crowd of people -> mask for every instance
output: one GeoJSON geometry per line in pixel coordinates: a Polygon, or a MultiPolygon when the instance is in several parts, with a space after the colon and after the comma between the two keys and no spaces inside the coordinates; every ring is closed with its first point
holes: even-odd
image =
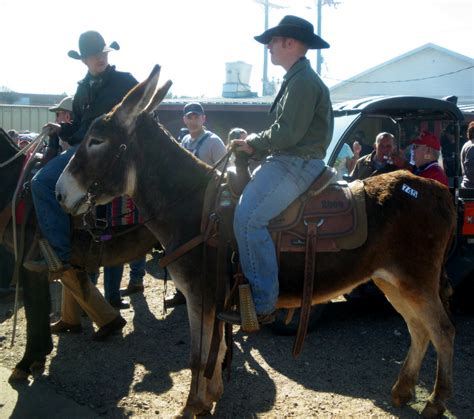
{"type": "MultiPolygon", "coordinates": [[[[244,189],[235,211],[234,228],[243,273],[251,287],[258,321],[263,324],[273,321],[278,295],[278,265],[274,246],[267,228],[270,220],[280,213],[308,188],[325,168],[324,158],[333,134],[334,120],[329,90],[311,66],[306,54],[311,49],[329,48],[329,44],[315,33],[312,24],[296,16],[285,16],[280,23],[254,38],[269,49],[272,63],[285,69],[284,81],[270,111],[275,113],[275,120],[266,130],[249,134],[245,128],[235,127],[229,131],[226,141],[230,146],[254,159],[252,179],[244,189]]],[[[87,31],[79,37],[79,51],[69,50],[69,57],[82,62],[87,68],[86,76],[79,83],[75,95],[64,99],[50,109],[56,115],[55,122],[44,126],[49,138],[43,166],[31,181],[31,190],[42,237],[46,239],[60,260],[62,272],[73,268],[70,263],[71,245],[70,241],[71,227],[69,217],[61,208],[55,197],[55,186],[59,176],[83,140],[94,118],[110,111],[137,82],[131,74],[118,71],[108,62],[108,53],[120,49],[116,41],[108,46],[99,32],[87,31]]],[[[416,175],[437,180],[447,186],[452,163],[449,136],[442,141],[432,133],[424,131],[411,143],[411,159],[407,159],[397,145],[397,140],[391,132],[381,132],[375,137],[373,151],[368,146],[363,131],[354,133],[352,146],[344,144],[335,163],[339,179],[362,179],[402,168],[410,170],[416,175]],[[438,163],[446,151],[445,168],[438,163]]],[[[64,283],[61,319],[52,325],[53,333],[76,332],[81,331],[80,308],[84,310],[98,326],[93,338],[101,341],[127,324],[118,311],[129,306],[122,297],[144,290],[145,258],[130,262],[131,277],[126,288],[120,290],[124,266],[104,267],[104,296],[96,291],[97,275],[91,274],[88,285],[91,297],[87,300],[77,298],[74,284],[64,283]]],[[[226,144],[219,136],[206,128],[206,113],[201,103],[189,102],[183,108],[183,128],[177,137],[181,146],[196,157],[211,166],[216,165],[227,152],[226,144]]],[[[474,123],[470,123],[467,134],[468,140],[461,151],[462,183],[463,187],[474,187],[474,123]]],[[[119,219],[124,207],[136,215],[131,223],[139,222],[139,216],[129,197],[120,197],[105,210],[107,222],[112,225],[119,219]]],[[[37,272],[52,270],[43,256],[25,261],[25,268],[37,272]]],[[[240,312],[224,311],[217,316],[225,322],[241,324],[240,312]]],[[[179,291],[165,302],[170,307],[185,303],[183,295],[179,291]]],[[[20,146],[24,145],[17,133],[11,132],[20,146]]]]}

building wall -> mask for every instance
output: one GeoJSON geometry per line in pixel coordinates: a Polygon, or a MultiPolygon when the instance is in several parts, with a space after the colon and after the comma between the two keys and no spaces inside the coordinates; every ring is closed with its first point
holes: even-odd
{"type": "Polygon", "coordinates": [[[427,48],[417,53],[368,72],[353,78],[353,83],[347,82],[334,86],[331,90],[331,97],[334,103],[376,95],[407,95],[426,96],[440,98],[452,95],[458,96],[460,103],[474,103],[474,68],[441,77],[427,78],[428,77],[452,72],[469,66],[469,62],[432,48],[427,48]],[[424,78],[425,79],[406,82],[376,83],[383,81],[393,81],[424,78]]]}

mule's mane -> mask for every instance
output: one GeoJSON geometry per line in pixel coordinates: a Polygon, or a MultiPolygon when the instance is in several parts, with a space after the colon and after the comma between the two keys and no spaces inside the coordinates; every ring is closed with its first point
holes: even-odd
{"type": "Polygon", "coordinates": [[[161,187],[168,185],[171,189],[178,188],[182,185],[187,185],[187,187],[196,186],[200,185],[205,186],[210,178],[210,171],[211,167],[197,158],[182,147],[164,127],[156,122],[149,114],[143,113],[137,118],[136,129],[137,139],[142,142],[139,146],[146,150],[145,157],[150,159],[148,152],[153,156],[155,170],[160,173],[166,182],[160,182],[161,187]]]}

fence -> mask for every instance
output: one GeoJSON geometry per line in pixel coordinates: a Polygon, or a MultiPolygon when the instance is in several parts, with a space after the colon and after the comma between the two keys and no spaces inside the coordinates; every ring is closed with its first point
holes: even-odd
{"type": "Polygon", "coordinates": [[[26,130],[39,133],[44,124],[50,121],[54,121],[55,115],[49,111],[47,106],[0,105],[0,126],[6,131],[13,129],[20,131],[24,131],[26,130]]]}

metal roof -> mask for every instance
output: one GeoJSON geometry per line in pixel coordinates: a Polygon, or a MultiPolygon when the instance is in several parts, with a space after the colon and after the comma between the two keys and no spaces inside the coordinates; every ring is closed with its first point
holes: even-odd
{"type": "Polygon", "coordinates": [[[338,114],[351,114],[360,112],[374,114],[383,114],[388,115],[396,119],[409,117],[411,114],[420,116],[429,114],[433,116],[449,115],[453,118],[460,120],[464,119],[463,114],[460,110],[454,103],[439,99],[425,97],[411,96],[380,96],[376,97],[371,97],[334,104],[334,111],[338,114]]]}

